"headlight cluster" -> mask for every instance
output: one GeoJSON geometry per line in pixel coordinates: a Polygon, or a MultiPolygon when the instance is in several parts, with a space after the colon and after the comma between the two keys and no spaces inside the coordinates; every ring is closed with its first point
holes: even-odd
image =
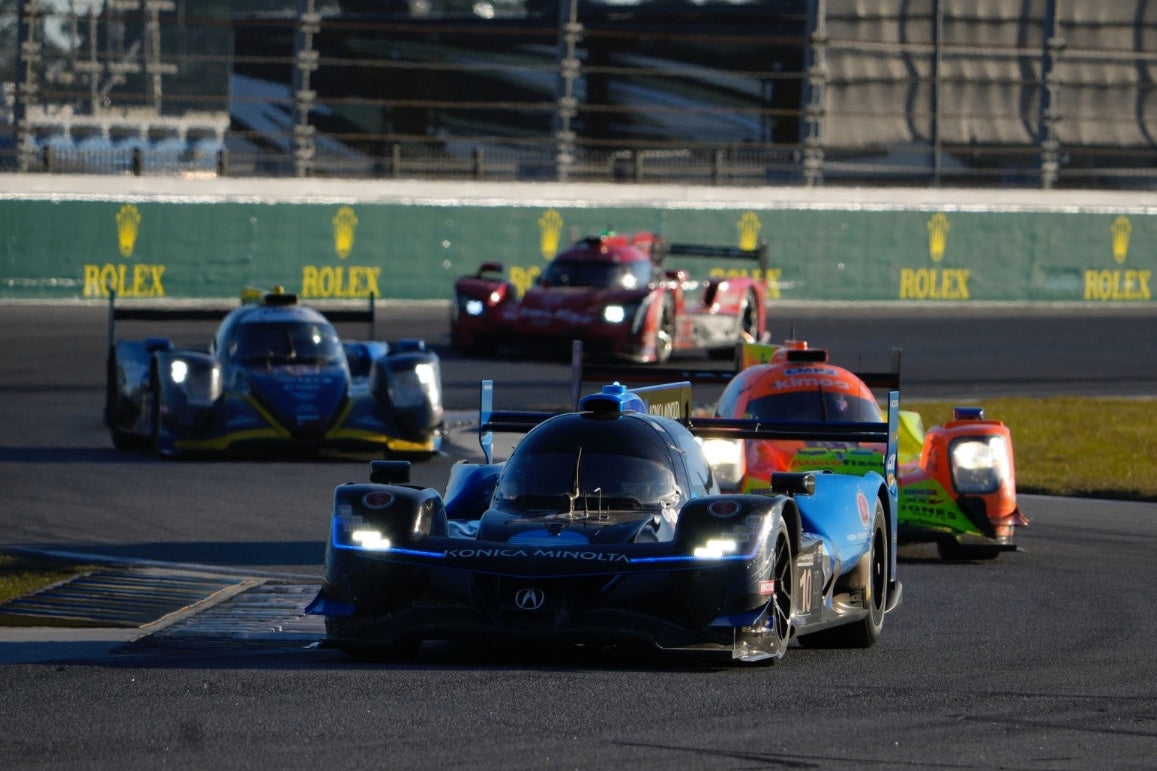
{"type": "Polygon", "coordinates": [[[388,393],[391,403],[399,407],[417,407],[428,401],[434,408],[440,406],[441,402],[438,365],[433,362],[418,362],[413,369],[396,370],[389,372],[388,393]]]}
{"type": "Polygon", "coordinates": [[[222,371],[216,366],[208,365],[192,365],[184,359],[175,359],[169,362],[168,375],[171,382],[182,389],[189,405],[206,406],[213,404],[223,393],[222,371]]]}
{"type": "Polygon", "coordinates": [[[745,471],[744,452],[744,445],[742,440],[725,439],[716,438],[703,440],[702,447],[704,454],[721,489],[728,490],[734,490],[739,488],[745,471]]]}
{"type": "Polygon", "coordinates": [[[1010,475],[1010,466],[1008,448],[1004,438],[1000,436],[975,436],[960,438],[951,443],[950,449],[953,483],[958,493],[965,494],[983,494],[998,491],[1010,475]]]}
{"type": "Polygon", "coordinates": [[[727,555],[735,553],[738,548],[738,544],[733,538],[717,538],[710,539],[702,546],[696,547],[693,551],[693,557],[701,559],[719,559],[727,555]]]}
{"type": "Polygon", "coordinates": [[[351,507],[347,505],[341,505],[338,510],[335,520],[335,535],[339,544],[372,551],[384,551],[390,549],[391,541],[381,530],[365,520],[363,516],[354,514],[351,507]]]}
{"type": "Polygon", "coordinates": [[[484,298],[478,298],[465,295],[458,295],[457,300],[459,307],[467,316],[478,317],[483,315],[487,307],[493,307],[501,304],[506,297],[507,290],[504,285],[493,290],[484,298]]]}
{"type": "Polygon", "coordinates": [[[619,324],[630,321],[637,326],[639,303],[614,303],[604,306],[602,313],[602,319],[605,323],[612,324],[619,324]]]}

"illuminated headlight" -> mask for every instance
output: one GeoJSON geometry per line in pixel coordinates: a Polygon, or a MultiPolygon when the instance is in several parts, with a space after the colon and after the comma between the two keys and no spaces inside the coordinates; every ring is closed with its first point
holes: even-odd
{"type": "Polygon", "coordinates": [[[608,323],[613,324],[618,324],[623,322],[626,317],[626,309],[621,305],[606,305],[603,310],[603,320],[608,323]]]}
{"type": "Polygon", "coordinates": [[[401,407],[410,407],[419,406],[428,401],[432,406],[437,407],[441,402],[437,364],[429,362],[420,362],[411,370],[392,371],[389,377],[389,398],[394,405],[401,407]]]}
{"type": "Polygon", "coordinates": [[[953,442],[950,449],[952,464],[953,483],[958,493],[965,494],[981,494],[994,492],[1000,489],[1005,480],[1009,478],[1009,458],[1007,446],[1002,436],[972,437],[959,439],[953,442]]]}
{"type": "Polygon", "coordinates": [[[223,391],[222,374],[220,369],[214,366],[190,367],[187,361],[178,359],[170,362],[169,367],[169,378],[172,383],[182,388],[189,403],[195,405],[209,405],[216,401],[223,391]]]}
{"type": "Polygon", "coordinates": [[[464,304],[464,309],[467,315],[472,316],[482,316],[484,309],[484,304],[482,300],[470,298],[466,300],[464,304]]]}
{"type": "Polygon", "coordinates": [[[383,537],[381,531],[367,528],[355,530],[350,533],[350,541],[364,549],[370,550],[381,551],[388,550],[391,545],[390,539],[383,537]]]}
{"type": "Polygon", "coordinates": [[[710,466],[721,488],[728,490],[739,489],[745,469],[744,457],[744,446],[742,440],[737,440],[716,438],[704,440],[702,444],[704,455],[710,466]]]}
{"type": "Polygon", "coordinates": [[[693,557],[701,559],[719,559],[726,555],[735,553],[739,547],[737,543],[734,539],[723,538],[719,539],[710,539],[702,546],[694,548],[693,557]]]}

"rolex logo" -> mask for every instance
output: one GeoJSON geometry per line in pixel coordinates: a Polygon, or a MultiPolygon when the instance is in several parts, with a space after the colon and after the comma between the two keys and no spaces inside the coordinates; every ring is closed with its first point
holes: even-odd
{"type": "Polygon", "coordinates": [[[738,222],[739,240],[739,245],[741,249],[748,251],[755,250],[758,246],[759,235],[761,228],[761,223],[758,217],[754,212],[748,211],[743,214],[738,222]]]}
{"type": "Polygon", "coordinates": [[[540,249],[544,260],[550,260],[558,253],[563,224],[563,220],[560,214],[553,208],[543,213],[538,222],[540,230],[540,249]]]}
{"type": "Polygon", "coordinates": [[[1110,228],[1112,235],[1112,250],[1115,261],[1119,264],[1123,264],[1126,259],[1127,255],[1132,227],[1128,218],[1122,215],[1117,217],[1113,222],[1110,228]]]}
{"type": "Polygon", "coordinates": [[[136,206],[131,204],[126,204],[121,207],[116,216],[119,251],[123,257],[127,258],[132,256],[139,231],[141,216],[136,206]]]}
{"type": "Polygon", "coordinates": [[[335,251],[340,260],[347,258],[351,252],[354,242],[356,228],[358,221],[353,209],[348,206],[341,206],[332,219],[335,251]]]}
{"type": "Polygon", "coordinates": [[[927,225],[929,236],[929,246],[931,261],[938,262],[944,258],[949,227],[948,218],[942,213],[936,213],[928,220],[927,225]]]}

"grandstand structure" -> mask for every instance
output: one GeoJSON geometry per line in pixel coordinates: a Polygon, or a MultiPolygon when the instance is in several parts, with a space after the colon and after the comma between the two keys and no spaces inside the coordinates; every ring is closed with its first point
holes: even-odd
{"type": "Polygon", "coordinates": [[[5,124],[0,127],[0,169],[23,173],[51,172],[579,181],[713,185],[865,185],[1157,189],[1157,4],[1134,0],[597,0],[0,0],[0,35],[8,35],[17,56],[0,73],[6,97],[5,124]]]}

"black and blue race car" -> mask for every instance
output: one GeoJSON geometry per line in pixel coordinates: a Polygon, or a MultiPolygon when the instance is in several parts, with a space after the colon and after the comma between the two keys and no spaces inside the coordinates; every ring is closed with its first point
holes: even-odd
{"type": "Polygon", "coordinates": [[[784,425],[692,417],[689,382],[629,390],[616,382],[583,399],[576,412],[556,415],[492,411],[492,384],[483,381],[480,425],[484,462],[460,461],[453,466],[445,492],[410,484],[408,462],[373,461],[369,483],[345,483],[335,489],[322,588],[306,612],[325,616],[325,644],[356,656],[393,656],[414,652],[423,641],[541,642],[630,646],[704,654],[744,662],[780,659],[794,637],[804,646],[869,647],[879,639],[886,614],[900,602],[901,586],[896,574],[896,510],[895,459],[898,393],[892,394],[888,423],[784,425]],[[697,437],[778,437],[782,436],[871,437],[891,447],[886,474],[779,473],[765,490],[722,496],[697,437]],[[526,432],[505,462],[493,462],[493,434],[497,431],[526,432]]]}
{"type": "Polygon", "coordinates": [[[296,295],[279,290],[267,293],[250,290],[243,293],[241,305],[230,310],[194,308],[148,308],[120,306],[110,297],[106,403],[104,415],[114,446],[120,449],[143,447],[168,455],[277,450],[286,451],[352,450],[419,459],[439,453],[444,431],[439,357],[420,340],[382,341],[342,341],[332,323],[339,321],[366,321],[373,331],[373,298],[366,309],[337,309],[324,313],[298,303],[296,295]],[[179,349],[166,337],[118,341],[115,330],[117,319],[220,319],[208,351],[179,349]]]}

